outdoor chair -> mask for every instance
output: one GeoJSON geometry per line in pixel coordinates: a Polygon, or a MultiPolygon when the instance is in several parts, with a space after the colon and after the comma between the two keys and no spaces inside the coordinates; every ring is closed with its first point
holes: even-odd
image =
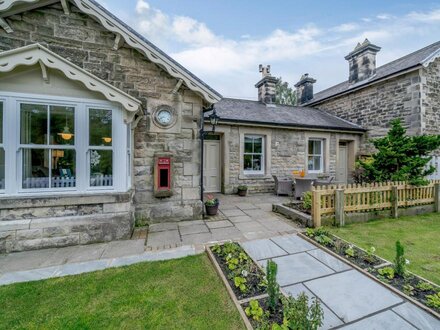
{"type": "Polygon", "coordinates": [[[331,185],[336,183],[334,181],[335,177],[333,176],[329,176],[325,178],[320,178],[315,180],[313,184],[315,186],[326,186],[331,185]]]}
{"type": "Polygon", "coordinates": [[[316,180],[315,178],[298,178],[295,183],[295,197],[296,199],[300,199],[303,197],[303,193],[307,192],[312,190],[312,187],[314,183],[316,180]]]}
{"type": "Polygon", "coordinates": [[[293,186],[294,183],[292,179],[288,178],[283,178],[283,179],[276,177],[278,176],[273,175],[273,176],[275,183],[275,194],[278,195],[287,195],[292,196],[293,186]]]}

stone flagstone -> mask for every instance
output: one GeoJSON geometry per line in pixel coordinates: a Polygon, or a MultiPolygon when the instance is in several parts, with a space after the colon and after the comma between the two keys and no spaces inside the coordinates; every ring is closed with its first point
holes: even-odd
{"type": "Polygon", "coordinates": [[[258,260],[277,257],[282,256],[287,254],[286,252],[270,240],[268,239],[261,239],[263,240],[258,240],[246,242],[242,243],[242,245],[246,251],[254,260],[258,260]]]}
{"type": "Polygon", "coordinates": [[[337,272],[339,272],[347,270],[352,269],[350,266],[329,254],[325,252],[320,249],[314,249],[306,252],[311,255],[332,269],[337,272]]]}
{"type": "Polygon", "coordinates": [[[415,326],[421,329],[428,330],[436,330],[440,329],[440,321],[418,307],[408,302],[393,308],[393,311],[406,320],[410,322],[415,326]]]}
{"type": "Polygon", "coordinates": [[[396,314],[389,310],[386,311],[361,320],[357,322],[350,324],[340,328],[346,330],[404,330],[417,329],[396,314]]]}
{"type": "Polygon", "coordinates": [[[299,237],[296,235],[290,235],[288,236],[283,236],[273,237],[271,240],[290,254],[307,251],[309,250],[316,249],[316,246],[299,237]]]}

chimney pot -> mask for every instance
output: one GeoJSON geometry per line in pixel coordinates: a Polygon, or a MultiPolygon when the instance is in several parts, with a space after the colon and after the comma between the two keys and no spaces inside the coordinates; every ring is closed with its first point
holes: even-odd
{"type": "Polygon", "coordinates": [[[276,86],[278,79],[270,75],[270,65],[264,66],[261,63],[259,66],[259,72],[262,73],[262,79],[256,83],[255,87],[258,88],[258,100],[266,104],[271,104],[275,103],[276,93],[276,86]]]}

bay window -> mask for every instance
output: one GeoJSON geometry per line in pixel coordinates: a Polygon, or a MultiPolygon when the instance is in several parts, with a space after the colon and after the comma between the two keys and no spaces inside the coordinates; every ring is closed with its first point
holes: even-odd
{"type": "Polygon", "coordinates": [[[244,150],[243,154],[244,160],[243,158],[244,172],[246,174],[264,174],[264,140],[263,136],[253,135],[244,135],[244,150]]]}
{"type": "Polygon", "coordinates": [[[309,139],[308,144],[308,152],[307,165],[309,173],[322,173],[324,170],[324,140],[320,139],[309,139]]]}
{"type": "Polygon", "coordinates": [[[103,101],[67,99],[57,97],[43,98],[30,98],[13,95],[0,96],[0,192],[13,195],[21,193],[58,192],[84,192],[100,189],[124,191],[129,187],[127,172],[127,145],[131,130],[123,121],[123,111],[110,102],[103,101]]]}

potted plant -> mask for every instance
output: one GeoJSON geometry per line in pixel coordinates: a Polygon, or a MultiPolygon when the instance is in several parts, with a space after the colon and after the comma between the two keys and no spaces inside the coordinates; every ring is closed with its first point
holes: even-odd
{"type": "Polygon", "coordinates": [[[205,203],[206,214],[212,216],[216,215],[218,211],[219,204],[219,200],[212,195],[208,195],[206,200],[205,203]]]}
{"type": "Polygon", "coordinates": [[[243,197],[246,196],[248,188],[246,185],[241,185],[237,187],[238,191],[238,195],[243,197]]]}

